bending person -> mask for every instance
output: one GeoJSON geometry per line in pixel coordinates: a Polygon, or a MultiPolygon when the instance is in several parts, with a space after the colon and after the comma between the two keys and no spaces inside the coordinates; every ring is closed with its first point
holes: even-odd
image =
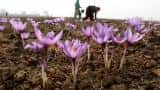
{"type": "Polygon", "coordinates": [[[88,6],[86,9],[86,14],[85,18],[82,19],[84,20],[88,20],[88,18],[91,22],[92,21],[96,20],[97,12],[100,11],[100,7],[94,6],[88,6]]]}

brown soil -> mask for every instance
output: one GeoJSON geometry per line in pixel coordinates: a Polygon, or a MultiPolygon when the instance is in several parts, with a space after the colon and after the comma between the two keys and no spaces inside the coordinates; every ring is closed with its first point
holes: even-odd
{"type": "MultiPolygon", "coordinates": [[[[80,63],[78,75],[78,80],[77,82],[79,90],[160,90],[160,27],[155,27],[157,28],[145,36],[144,40],[142,40],[138,43],[134,45],[129,47],[127,52],[126,59],[127,61],[122,70],[117,69],[119,68],[120,58],[122,57],[122,53],[124,49],[124,47],[111,44],[109,47],[110,50],[109,53],[114,52],[114,56],[110,70],[105,70],[104,67],[103,56],[103,52],[101,46],[97,44],[93,41],[86,38],[80,31],[80,27],[86,25],[86,22],[85,24],[81,22],[76,23],[78,26],[78,30],[70,30],[63,25],[60,27],[51,25],[41,24],[41,29],[45,32],[52,30],[58,32],[61,30],[64,30],[63,40],[74,38],[77,38],[83,41],[86,41],[91,44],[91,60],[87,61],[87,54],[83,56],[83,61],[80,63]]],[[[5,24],[9,26],[4,32],[0,32],[0,90],[73,90],[73,83],[71,71],[71,63],[70,59],[65,56],[59,49],[53,48],[52,53],[49,53],[49,60],[48,64],[47,73],[48,81],[47,88],[44,89],[42,86],[41,69],[36,58],[36,54],[27,50],[23,49],[18,38],[14,34],[9,24],[5,24]]],[[[120,21],[109,21],[105,20],[115,25],[119,28],[124,28],[120,21]]],[[[30,24],[27,28],[28,31],[33,32],[31,25],[30,24]]],[[[29,42],[35,37],[30,37],[30,40],[25,41],[29,42]]],[[[76,22],[70,20],[70,22],[76,22]]]]}

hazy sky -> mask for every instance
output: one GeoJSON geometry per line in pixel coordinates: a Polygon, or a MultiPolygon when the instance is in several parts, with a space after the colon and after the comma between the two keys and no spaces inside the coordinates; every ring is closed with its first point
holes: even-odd
{"type": "MultiPolygon", "coordinates": [[[[153,19],[160,20],[160,0],[95,0],[96,2],[96,5],[101,7],[101,11],[98,13],[98,17],[105,18],[121,18],[119,19],[127,18],[131,17],[136,16],[142,17],[146,19],[153,19]]],[[[53,16],[73,16],[74,10],[74,4],[76,0],[0,0],[0,9],[2,8],[7,10],[8,11],[13,13],[15,12],[19,13],[23,11],[27,11],[25,12],[30,13],[36,12],[39,13],[43,13],[43,11],[47,11],[53,16]]],[[[85,9],[88,5],[92,5],[94,4],[94,0],[84,0],[80,0],[81,6],[85,9]]]]}

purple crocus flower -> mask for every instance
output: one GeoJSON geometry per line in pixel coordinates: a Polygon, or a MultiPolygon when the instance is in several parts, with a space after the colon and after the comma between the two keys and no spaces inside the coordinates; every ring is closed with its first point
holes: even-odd
{"type": "Polygon", "coordinates": [[[50,38],[54,38],[52,37],[56,34],[52,31],[50,32],[48,32],[46,36],[46,37],[50,38]]]}
{"type": "Polygon", "coordinates": [[[30,49],[34,51],[34,52],[38,52],[42,49],[43,49],[44,46],[40,43],[36,42],[32,42],[32,44],[28,44],[23,48],[26,49],[30,49]]]}
{"type": "Polygon", "coordinates": [[[63,31],[60,32],[55,36],[54,32],[50,32],[45,36],[43,35],[41,31],[37,28],[33,29],[35,30],[35,34],[40,43],[47,45],[52,45],[56,43],[56,42],[60,40],[63,34],[63,31]]]}
{"type": "Polygon", "coordinates": [[[113,26],[103,25],[99,23],[98,24],[97,22],[96,27],[93,31],[92,38],[93,40],[100,44],[103,44],[111,42],[111,38],[113,31],[113,27],[111,27],[113,26]]]}
{"type": "Polygon", "coordinates": [[[145,24],[142,24],[135,26],[136,33],[137,32],[141,34],[145,34],[151,31],[152,27],[153,26],[148,25],[147,28],[145,24]]]}
{"type": "Polygon", "coordinates": [[[134,29],[138,32],[140,32],[145,29],[145,24],[138,24],[140,25],[136,25],[134,29]]]}
{"type": "Polygon", "coordinates": [[[10,21],[10,22],[12,26],[16,32],[23,32],[26,27],[27,23],[24,23],[20,21],[10,21]]]}
{"type": "Polygon", "coordinates": [[[58,43],[56,43],[58,47],[59,48],[63,50],[63,43],[60,39],[59,41],[56,42],[58,43]]]}
{"type": "Polygon", "coordinates": [[[63,45],[63,51],[65,54],[67,56],[74,59],[81,57],[86,51],[87,49],[87,45],[88,47],[87,43],[81,43],[80,40],[71,40],[73,41],[66,40],[63,45]]]}
{"type": "Polygon", "coordinates": [[[6,27],[2,25],[0,25],[0,31],[4,31],[6,27]]]}
{"type": "Polygon", "coordinates": [[[127,50],[129,44],[133,44],[137,42],[143,38],[145,34],[141,34],[137,32],[133,33],[131,30],[131,28],[127,28],[127,29],[124,33],[124,38],[126,38],[126,43],[124,45],[124,49],[123,56],[122,56],[119,69],[122,69],[123,68],[123,64],[125,64],[126,60],[125,62],[125,57],[127,50]]]}
{"type": "Polygon", "coordinates": [[[128,28],[124,33],[125,37],[127,37],[127,42],[131,44],[133,44],[137,42],[143,38],[144,36],[144,34],[136,33],[138,32],[134,33],[132,32],[130,28],[128,28]]]}
{"type": "Polygon", "coordinates": [[[71,29],[76,29],[76,25],[70,23],[66,23],[66,26],[71,29]]]}
{"type": "Polygon", "coordinates": [[[58,23],[66,21],[64,20],[66,19],[62,17],[58,17],[58,18],[53,19],[53,23],[58,23]]]}
{"type": "Polygon", "coordinates": [[[134,18],[130,18],[125,22],[133,26],[135,26],[139,25],[143,23],[141,18],[137,17],[132,17],[134,18]]]}
{"type": "Polygon", "coordinates": [[[124,36],[124,33],[123,36],[119,33],[120,34],[115,35],[117,36],[112,36],[113,43],[114,42],[118,44],[121,44],[125,42],[127,39],[128,38],[124,36]]]}
{"type": "MultiPolygon", "coordinates": [[[[87,36],[88,38],[89,39],[91,38],[94,28],[93,26],[88,26],[86,27],[82,27],[81,32],[82,30],[83,34],[87,36]]],[[[88,51],[87,49],[88,53],[88,60],[90,60],[90,55],[91,57],[90,52],[90,45],[88,45],[88,51]]],[[[91,40],[89,40],[89,41],[90,41],[91,40]]]]}
{"type": "Polygon", "coordinates": [[[34,28],[38,28],[38,27],[40,23],[41,22],[31,21],[31,23],[33,27],[34,28]]]}
{"type": "Polygon", "coordinates": [[[0,18],[0,22],[5,23],[9,22],[8,21],[8,19],[6,18],[0,18]]]}
{"type": "Polygon", "coordinates": [[[21,21],[21,19],[19,18],[12,18],[11,17],[10,22],[13,21],[21,21]]]}
{"type": "Polygon", "coordinates": [[[88,46],[87,43],[81,43],[80,40],[75,40],[75,39],[71,41],[67,40],[65,41],[62,47],[62,49],[66,56],[67,56],[71,58],[72,68],[73,82],[76,87],[77,78],[77,75],[78,71],[79,63],[81,60],[81,58],[80,58],[86,51],[88,46]]]}
{"type": "Polygon", "coordinates": [[[114,31],[113,26],[110,26],[106,24],[102,25],[101,23],[97,23],[95,29],[93,31],[92,35],[92,39],[97,42],[97,43],[102,45],[102,49],[104,50],[104,55],[105,53],[104,58],[105,68],[109,68],[107,69],[111,68],[108,66],[110,66],[110,62],[112,62],[108,58],[108,48],[107,44],[111,42],[112,40],[111,41],[113,32],[114,31]]]}
{"type": "Polygon", "coordinates": [[[93,32],[94,28],[93,26],[88,26],[84,28],[83,26],[82,31],[84,34],[85,35],[88,37],[92,37],[91,36],[93,32]]]}
{"type": "Polygon", "coordinates": [[[22,33],[20,33],[21,38],[24,39],[28,39],[30,34],[31,33],[24,32],[22,33]]]}

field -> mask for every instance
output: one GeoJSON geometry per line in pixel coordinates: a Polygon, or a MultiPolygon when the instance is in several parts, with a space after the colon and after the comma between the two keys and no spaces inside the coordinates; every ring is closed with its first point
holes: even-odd
{"type": "MultiPolygon", "coordinates": [[[[122,69],[119,69],[119,66],[121,58],[122,57],[124,48],[123,45],[119,45],[112,43],[108,44],[109,53],[109,58],[113,55],[111,64],[110,69],[106,69],[105,66],[103,57],[104,53],[104,48],[102,48],[100,44],[98,44],[93,40],[88,38],[82,33],[81,28],[88,25],[95,25],[96,22],[80,22],[70,18],[66,18],[64,22],[60,22],[59,24],[54,24],[42,23],[47,18],[32,18],[36,21],[40,21],[39,27],[42,32],[46,33],[53,30],[56,34],[62,30],[63,32],[62,41],[74,39],[79,39],[82,43],[87,42],[90,46],[90,53],[91,55],[89,61],[87,57],[87,52],[82,56],[82,60],[80,63],[77,75],[76,90],[160,90],[160,26],[155,24],[151,31],[144,36],[143,39],[134,44],[129,46],[126,53],[125,57],[126,63],[124,64],[122,69]],[[69,23],[76,25],[76,28],[71,28],[65,25],[69,23]]],[[[73,78],[72,71],[71,62],[70,58],[65,55],[61,49],[54,45],[48,48],[47,59],[48,57],[47,67],[45,71],[47,76],[47,83],[45,87],[43,85],[43,81],[41,75],[41,67],[39,63],[38,59],[43,59],[44,55],[46,57],[43,53],[38,56],[30,50],[24,48],[20,39],[9,22],[2,23],[1,21],[0,25],[5,25],[6,27],[4,31],[0,32],[0,90],[71,90],[75,89],[73,82],[73,78]]],[[[29,39],[24,40],[25,43],[22,43],[25,45],[35,40],[34,32],[31,22],[25,18],[21,18],[22,22],[27,22],[26,31],[30,33],[29,39]]],[[[104,22],[114,26],[120,30],[124,30],[126,28],[126,24],[122,23],[125,21],[115,20],[98,20],[97,22],[104,22]]],[[[144,23],[150,23],[149,21],[144,23]]],[[[52,19],[51,17],[47,19],[52,19]]]]}

